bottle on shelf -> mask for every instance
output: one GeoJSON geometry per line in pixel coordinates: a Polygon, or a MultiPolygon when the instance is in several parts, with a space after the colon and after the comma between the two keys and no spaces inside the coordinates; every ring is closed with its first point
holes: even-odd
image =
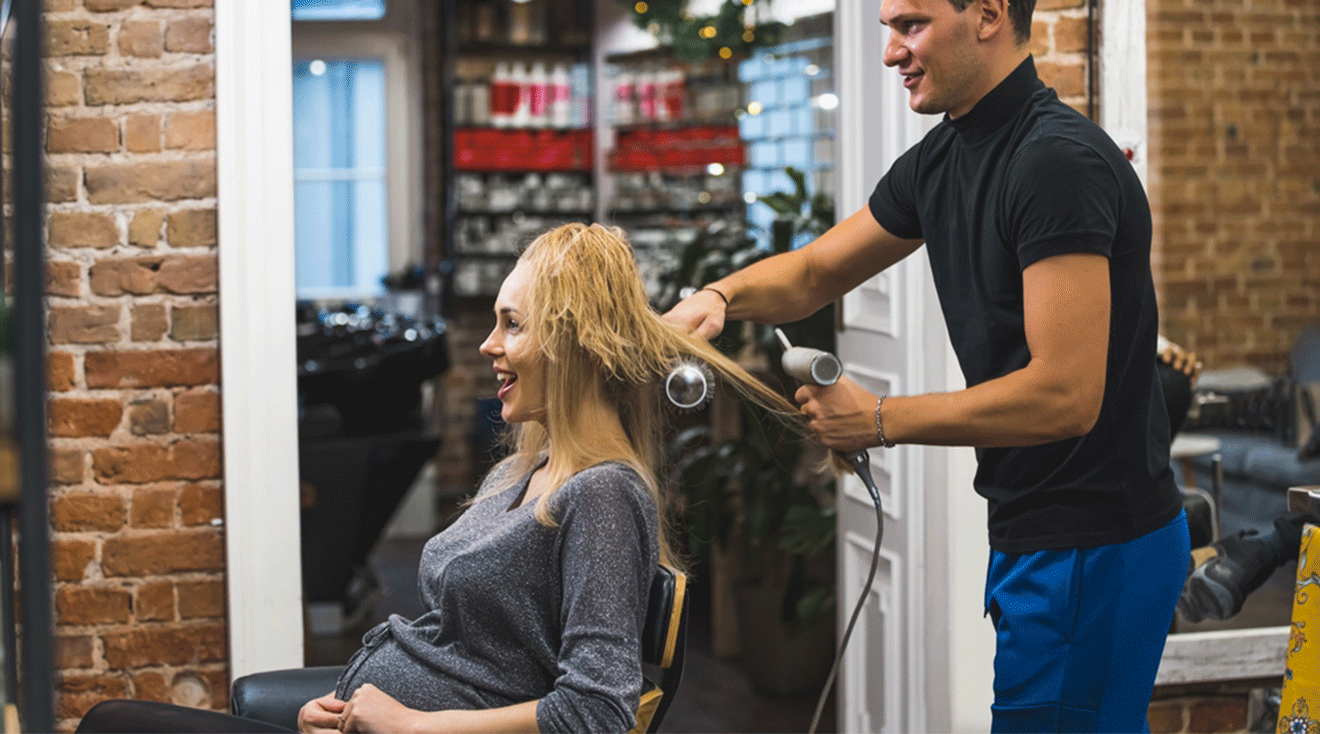
{"type": "Polygon", "coordinates": [[[535,128],[543,128],[549,124],[549,81],[544,62],[536,61],[532,65],[528,80],[529,89],[528,126],[535,128]]]}
{"type": "Polygon", "coordinates": [[[572,106],[570,77],[566,64],[556,63],[551,71],[549,86],[549,111],[550,125],[557,129],[566,129],[572,127],[572,106]]]}
{"type": "Polygon", "coordinates": [[[491,80],[489,116],[491,124],[496,127],[509,127],[512,123],[512,115],[516,106],[517,88],[513,81],[509,65],[504,62],[498,63],[491,80]]]}
{"type": "Polygon", "coordinates": [[[571,108],[570,127],[581,129],[589,128],[593,118],[591,84],[591,64],[580,62],[573,65],[571,72],[571,108]]]}
{"type": "Polygon", "coordinates": [[[631,72],[621,68],[615,80],[615,99],[613,107],[613,118],[616,125],[628,125],[634,123],[634,78],[631,72]]]}
{"type": "Polygon", "coordinates": [[[649,67],[643,67],[637,74],[636,78],[638,117],[640,122],[650,122],[657,119],[656,108],[657,94],[656,75],[654,70],[649,67]]]}
{"type": "Polygon", "coordinates": [[[531,88],[529,75],[525,65],[517,62],[512,68],[511,81],[514,91],[515,102],[511,114],[511,123],[513,127],[529,127],[531,116],[531,88]]]}
{"type": "Polygon", "coordinates": [[[469,124],[477,126],[486,126],[491,124],[491,83],[484,79],[477,79],[469,82],[468,93],[468,103],[469,124]]]}
{"type": "Polygon", "coordinates": [[[514,0],[509,4],[508,13],[509,20],[508,31],[508,39],[511,44],[532,44],[533,10],[531,3],[527,0],[514,0]]]}
{"type": "Polygon", "coordinates": [[[685,119],[686,109],[686,82],[684,72],[676,67],[671,67],[663,73],[662,97],[663,101],[662,108],[664,115],[664,119],[676,121],[685,119]]]}

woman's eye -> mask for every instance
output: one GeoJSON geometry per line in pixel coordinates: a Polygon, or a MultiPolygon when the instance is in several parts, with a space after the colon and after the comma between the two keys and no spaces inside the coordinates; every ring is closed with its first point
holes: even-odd
{"type": "Polygon", "coordinates": [[[519,323],[516,321],[511,319],[506,322],[506,329],[510,331],[516,331],[519,327],[519,323]]]}

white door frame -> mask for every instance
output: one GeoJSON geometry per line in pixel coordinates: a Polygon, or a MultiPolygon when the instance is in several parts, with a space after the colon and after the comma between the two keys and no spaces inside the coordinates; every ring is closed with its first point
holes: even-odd
{"type": "Polygon", "coordinates": [[[235,678],[251,672],[303,666],[302,602],[296,392],[293,199],[291,14],[289,0],[215,0],[220,343],[230,675],[235,678]]]}

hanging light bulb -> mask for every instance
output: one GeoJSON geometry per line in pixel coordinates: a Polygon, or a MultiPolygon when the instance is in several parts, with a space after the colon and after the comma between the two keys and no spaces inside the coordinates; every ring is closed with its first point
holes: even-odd
{"type": "Polygon", "coordinates": [[[642,0],[639,0],[634,7],[636,13],[641,14],[646,13],[649,8],[648,4],[642,0]]]}
{"type": "Polygon", "coordinates": [[[719,50],[719,56],[723,59],[729,59],[732,55],[732,51],[729,47],[725,46],[719,50]]]}

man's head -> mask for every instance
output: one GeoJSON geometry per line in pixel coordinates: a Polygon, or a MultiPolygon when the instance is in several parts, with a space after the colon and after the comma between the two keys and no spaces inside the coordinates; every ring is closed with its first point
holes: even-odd
{"type": "Polygon", "coordinates": [[[897,68],[910,95],[910,108],[921,113],[949,113],[953,118],[964,114],[1026,58],[1034,0],[882,0],[881,22],[891,30],[884,54],[884,64],[897,68]]]}

